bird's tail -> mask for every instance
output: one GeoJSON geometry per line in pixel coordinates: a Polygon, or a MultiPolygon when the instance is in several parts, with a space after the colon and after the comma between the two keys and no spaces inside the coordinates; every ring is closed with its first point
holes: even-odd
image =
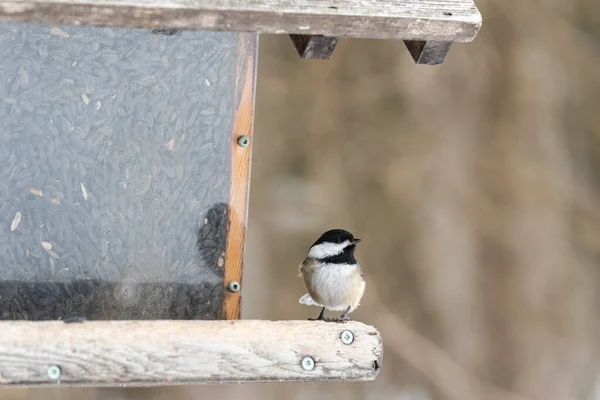
{"type": "Polygon", "coordinates": [[[321,305],[315,302],[312,298],[309,293],[308,292],[299,299],[299,303],[302,304],[312,306],[321,306],[321,305]]]}

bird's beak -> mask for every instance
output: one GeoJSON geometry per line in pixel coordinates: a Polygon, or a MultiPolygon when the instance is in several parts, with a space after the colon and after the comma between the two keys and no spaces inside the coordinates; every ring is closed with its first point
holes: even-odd
{"type": "Polygon", "coordinates": [[[361,242],[361,239],[355,238],[352,243],[354,245],[355,245],[361,242]]]}

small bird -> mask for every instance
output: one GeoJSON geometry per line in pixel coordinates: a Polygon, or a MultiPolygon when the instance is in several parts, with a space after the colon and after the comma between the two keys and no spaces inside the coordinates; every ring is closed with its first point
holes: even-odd
{"type": "Polygon", "coordinates": [[[351,233],[342,229],[332,229],[322,234],[311,246],[305,259],[299,266],[300,275],[303,279],[308,292],[299,299],[300,304],[323,307],[317,318],[308,318],[312,321],[319,320],[330,322],[345,322],[349,320],[348,315],[357,308],[365,290],[365,283],[362,269],[355,258],[354,253],[356,246],[362,240],[353,237],[351,233]],[[324,313],[326,309],[334,311],[344,311],[339,318],[324,318],[324,313]]]}

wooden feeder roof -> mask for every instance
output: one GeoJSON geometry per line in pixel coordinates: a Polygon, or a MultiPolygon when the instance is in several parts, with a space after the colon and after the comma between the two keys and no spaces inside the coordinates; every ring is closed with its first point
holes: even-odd
{"type": "Polygon", "coordinates": [[[199,1],[187,0],[0,0],[0,22],[18,22],[162,29],[178,29],[252,32],[256,33],[301,35],[306,38],[293,40],[301,56],[308,58],[329,58],[338,37],[406,40],[410,52],[416,62],[426,64],[438,64],[442,62],[451,42],[470,42],[475,38],[482,24],[481,14],[472,0],[404,0],[400,1],[384,0],[206,0],[199,1]],[[324,36],[333,39],[310,42],[311,37],[324,36]],[[433,44],[426,47],[425,42],[441,42],[446,45],[433,44]]]}

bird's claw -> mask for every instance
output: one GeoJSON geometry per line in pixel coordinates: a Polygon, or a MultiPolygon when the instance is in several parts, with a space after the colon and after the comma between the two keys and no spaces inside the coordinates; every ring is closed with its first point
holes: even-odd
{"type": "Polygon", "coordinates": [[[346,317],[335,317],[331,318],[327,318],[325,321],[327,322],[342,323],[344,323],[350,321],[350,318],[346,317]]]}
{"type": "Polygon", "coordinates": [[[349,321],[351,320],[347,317],[343,318],[339,317],[339,318],[334,317],[332,318],[309,318],[306,320],[311,321],[320,321],[327,322],[340,323],[344,323],[349,321]]]}

